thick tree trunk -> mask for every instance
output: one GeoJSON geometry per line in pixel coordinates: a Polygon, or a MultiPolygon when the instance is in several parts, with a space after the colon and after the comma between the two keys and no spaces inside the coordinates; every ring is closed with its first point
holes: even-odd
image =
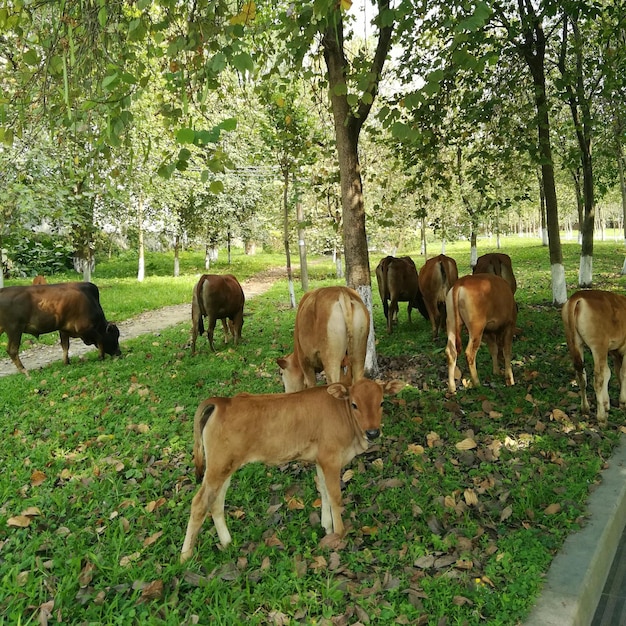
{"type": "MultiPolygon", "coordinates": [[[[362,189],[361,171],[358,154],[358,141],[361,128],[368,115],[377,92],[383,66],[391,45],[392,26],[380,26],[370,74],[370,81],[364,90],[369,98],[363,98],[354,113],[349,104],[346,79],[349,69],[349,64],[344,52],[343,26],[341,10],[337,9],[331,14],[322,42],[328,75],[328,84],[333,115],[340,175],[344,239],[344,253],[346,265],[346,283],[357,291],[370,311],[370,330],[365,368],[369,377],[376,377],[379,371],[376,354],[372,307],[372,292],[365,222],[365,213],[362,189]]],[[[378,12],[380,16],[390,8],[390,0],[377,0],[378,12]]]]}

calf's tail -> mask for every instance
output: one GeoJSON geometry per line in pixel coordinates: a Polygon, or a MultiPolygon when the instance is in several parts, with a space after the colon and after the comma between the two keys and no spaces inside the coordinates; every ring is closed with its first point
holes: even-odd
{"type": "Polygon", "coordinates": [[[340,307],[341,307],[346,326],[347,344],[347,352],[349,356],[353,354],[354,348],[353,323],[353,319],[352,300],[347,294],[341,293],[339,300],[340,307]]]}
{"type": "MultiPolygon", "coordinates": [[[[453,311],[455,326],[455,345],[457,353],[460,353],[462,349],[462,342],[461,337],[462,323],[459,306],[459,295],[461,288],[452,286],[453,311]]],[[[450,315],[450,312],[447,314],[450,315]]]]}
{"type": "Polygon", "coordinates": [[[199,484],[203,479],[205,468],[205,459],[203,439],[203,430],[216,407],[216,405],[209,400],[206,400],[199,405],[194,417],[194,436],[193,455],[196,480],[199,484]]]}

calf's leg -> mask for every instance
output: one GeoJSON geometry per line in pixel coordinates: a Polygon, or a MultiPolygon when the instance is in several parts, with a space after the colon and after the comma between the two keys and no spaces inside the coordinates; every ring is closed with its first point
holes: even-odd
{"type": "Polygon", "coordinates": [[[504,370],[505,382],[507,386],[511,386],[515,384],[511,365],[512,357],[512,343],[514,331],[514,327],[510,326],[502,333],[502,352],[504,360],[504,370]]]}
{"type": "Polygon", "coordinates": [[[327,462],[323,463],[318,460],[317,469],[321,496],[322,500],[322,526],[325,528],[327,535],[333,532],[339,535],[344,535],[344,525],[341,517],[342,505],[342,501],[340,481],[340,473],[341,467],[333,462],[327,462]]]}
{"type": "Polygon", "coordinates": [[[472,382],[475,387],[480,387],[480,381],[477,373],[476,362],[476,356],[482,340],[483,331],[481,328],[478,332],[473,329],[469,329],[469,338],[465,352],[472,382]]]}
{"type": "Polygon", "coordinates": [[[224,506],[225,494],[230,482],[230,476],[219,486],[211,486],[205,472],[205,478],[192,501],[190,516],[180,558],[181,563],[191,558],[201,526],[210,510],[220,541],[225,548],[231,541],[231,537],[224,520],[224,506]]]}
{"type": "Polygon", "coordinates": [[[626,368],[622,367],[623,363],[623,355],[617,352],[613,352],[613,356],[615,372],[617,378],[618,378],[620,386],[620,390],[619,403],[620,409],[626,408],[626,368]]]}
{"type": "Polygon", "coordinates": [[[603,426],[607,424],[607,416],[610,406],[608,390],[608,386],[610,377],[610,369],[608,365],[606,351],[602,352],[596,350],[592,350],[594,362],[594,387],[596,395],[597,409],[597,418],[600,425],[603,426]]]}

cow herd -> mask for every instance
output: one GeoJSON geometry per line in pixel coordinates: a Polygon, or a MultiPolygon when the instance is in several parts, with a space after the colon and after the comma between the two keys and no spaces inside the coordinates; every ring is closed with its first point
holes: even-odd
{"type": "MultiPolygon", "coordinates": [[[[243,393],[231,398],[211,397],[200,403],[194,418],[194,463],[200,488],[194,497],[180,561],[190,558],[203,520],[210,512],[222,547],[232,542],[224,517],[224,500],[233,472],[254,460],[274,465],[296,460],[315,463],[322,504],[322,525],[326,532],[342,535],[340,469],[367,448],[368,442],[380,436],[383,395],[397,393],[406,385],[399,381],[378,382],[366,379],[364,372],[371,316],[357,292],[345,286],[331,286],[308,291],[302,298],[296,313],[292,354],[277,359],[286,393],[255,395],[243,393]],[[327,386],[316,387],[316,375],[324,371],[327,386]]],[[[384,257],[375,269],[388,334],[398,322],[399,302],[408,302],[408,319],[415,308],[430,322],[434,340],[443,328],[447,333],[446,353],[449,392],[455,392],[463,326],[469,335],[465,353],[473,386],[480,386],[475,357],[483,340],[488,346],[495,375],[504,370],[505,384],[513,385],[512,344],[517,322],[516,281],[509,255],[496,253],[480,256],[471,275],[459,277],[455,260],[443,254],[427,260],[419,272],[411,257],[384,257]]],[[[70,336],[98,346],[99,356],[120,355],[118,327],[107,321],[100,305],[98,288],[90,283],[47,284],[38,277],[34,285],[0,288],[0,332],[8,335],[7,352],[20,372],[26,372],[18,353],[23,332],[37,336],[58,330],[66,364],[70,336]]],[[[626,348],[626,297],[601,290],[581,290],[570,297],[561,310],[565,336],[580,391],[582,413],[589,414],[583,354],[585,344],[592,350],[598,425],[606,427],[609,408],[608,384],[610,372],[607,359],[611,354],[620,384],[619,408],[626,408],[626,367],[621,367],[626,348]]],[[[230,333],[236,346],[241,338],[245,297],[241,286],[234,275],[203,275],[193,289],[191,351],[195,355],[197,336],[206,330],[210,349],[215,350],[213,333],[218,319],[222,321],[226,341],[230,333]]]]}

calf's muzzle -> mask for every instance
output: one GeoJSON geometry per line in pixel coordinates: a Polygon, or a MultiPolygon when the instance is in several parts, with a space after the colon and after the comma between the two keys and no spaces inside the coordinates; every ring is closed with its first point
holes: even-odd
{"type": "Polygon", "coordinates": [[[365,432],[367,439],[370,441],[377,439],[380,435],[380,430],[378,429],[369,429],[365,431],[365,432]]]}

